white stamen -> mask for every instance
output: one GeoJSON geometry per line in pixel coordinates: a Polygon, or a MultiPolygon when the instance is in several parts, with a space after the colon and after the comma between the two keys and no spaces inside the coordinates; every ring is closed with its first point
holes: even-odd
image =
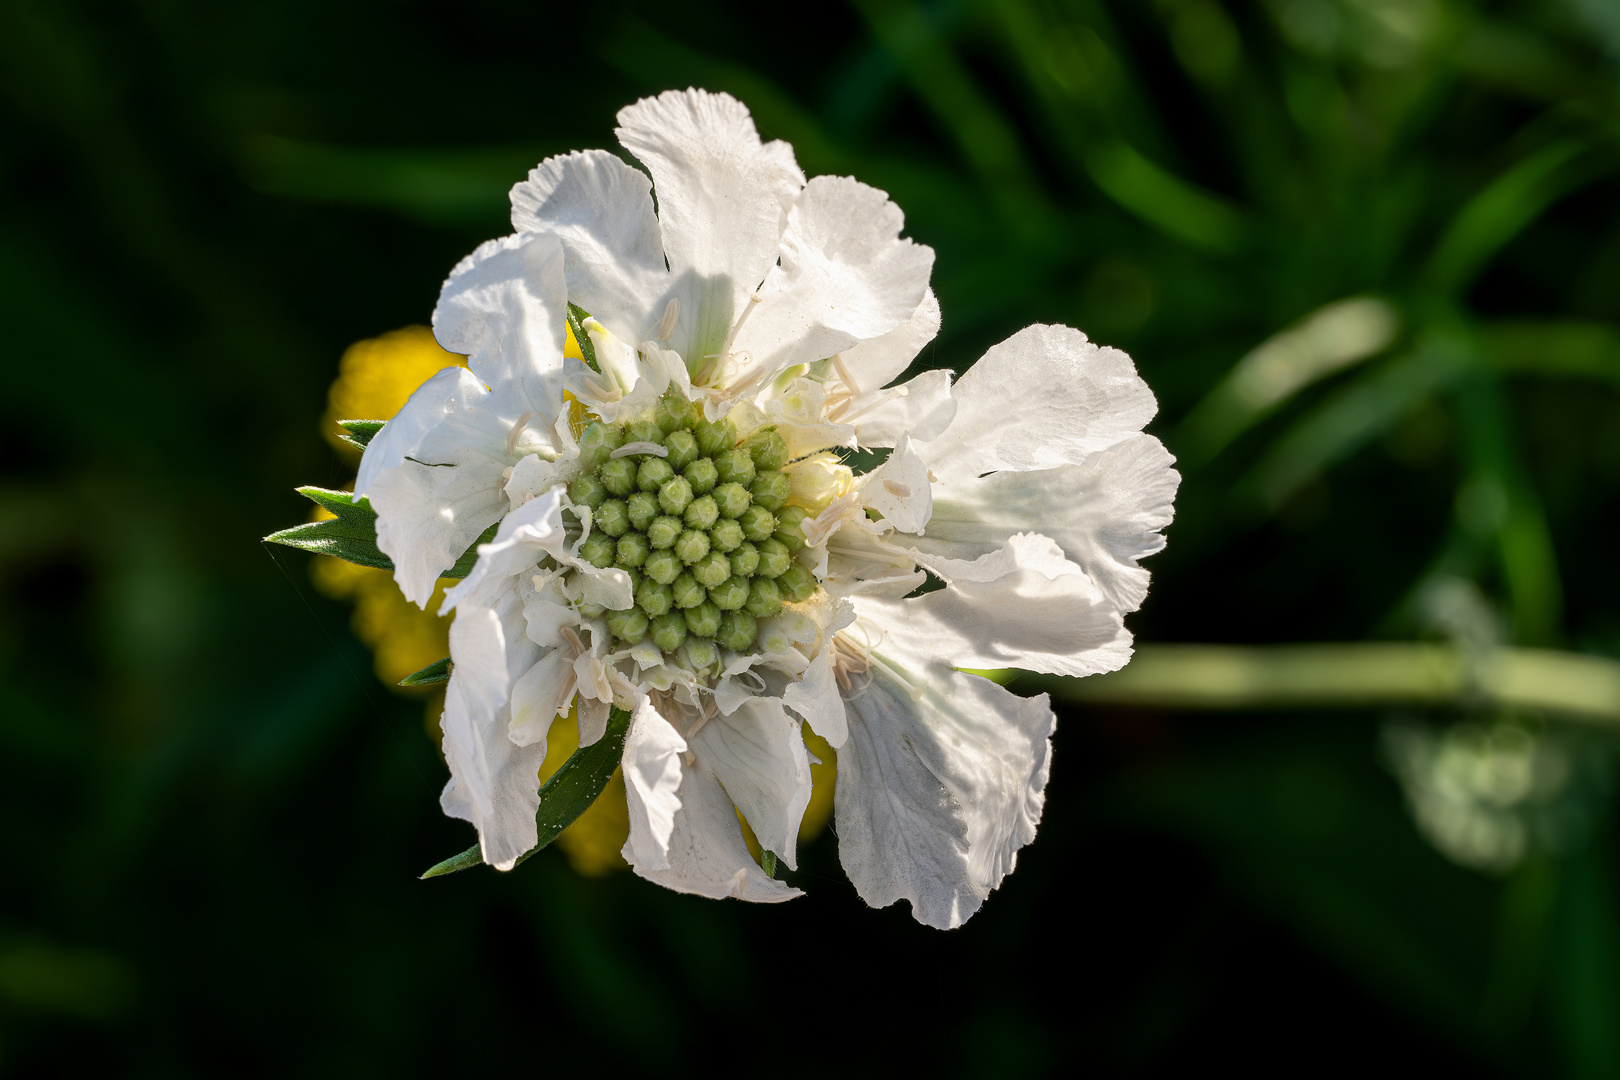
{"type": "Polygon", "coordinates": [[[669,452],[667,448],[656,443],[643,441],[628,443],[610,452],[610,457],[615,459],[635,455],[650,455],[662,458],[667,457],[669,452]]]}
{"type": "Polygon", "coordinates": [[[843,361],[841,354],[835,354],[832,358],[833,363],[847,387],[851,397],[859,397],[861,392],[855,380],[851,375],[843,361]]]}
{"type": "Polygon", "coordinates": [[[506,448],[509,455],[515,454],[517,444],[530,422],[539,415],[536,411],[530,411],[522,414],[509,433],[506,448]]]}
{"type": "Polygon", "coordinates": [[[679,297],[671,297],[668,302],[661,318],[654,331],[653,336],[661,342],[667,342],[673,334],[677,324],[680,310],[679,297]]]}

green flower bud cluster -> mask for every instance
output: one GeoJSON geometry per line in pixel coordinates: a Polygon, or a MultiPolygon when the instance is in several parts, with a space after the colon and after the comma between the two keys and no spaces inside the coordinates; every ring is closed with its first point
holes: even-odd
{"type": "Polygon", "coordinates": [[[709,667],[717,656],[716,647],[745,652],[758,638],[757,620],[777,614],[784,603],[806,601],[820,587],[809,570],[791,558],[806,542],[801,527],[810,514],[804,507],[787,505],[792,483],[782,469],[789,457],[785,439],[767,427],[742,442],[730,421],[705,421],[700,407],[672,394],[660,399],[651,419],[620,425],[592,422],[581,436],[582,473],[567,488],[573,504],[592,508],[594,526],[579,554],[595,566],[625,568],[633,580],[634,607],[606,613],[607,624],[618,645],[630,646],[649,638],[664,652],[681,651],[693,668],[709,667]],[[631,454],[615,457],[613,451],[643,443],[631,454]]]}

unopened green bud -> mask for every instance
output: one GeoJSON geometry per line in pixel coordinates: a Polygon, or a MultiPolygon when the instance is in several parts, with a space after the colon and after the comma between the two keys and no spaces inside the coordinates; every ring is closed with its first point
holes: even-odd
{"type": "Polygon", "coordinates": [[[770,538],[777,528],[777,519],[770,511],[761,506],[752,505],[738,517],[738,522],[742,528],[744,534],[749,541],[758,542],[770,538]]]}
{"type": "Polygon", "coordinates": [[[819,585],[810,570],[801,564],[795,562],[777,579],[778,583],[787,599],[795,603],[799,603],[811,598],[819,585]]]}
{"type": "Polygon", "coordinates": [[[753,502],[772,511],[780,509],[791,494],[791,480],[785,473],[778,471],[767,471],[757,475],[750,488],[753,502]]]}
{"type": "Polygon", "coordinates": [[[678,608],[689,609],[704,603],[707,599],[707,589],[696,581],[691,572],[682,572],[671,585],[673,601],[678,608]]]}
{"type": "Polygon", "coordinates": [[[714,463],[722,483],[734,482],[746,486],[752,482],[756,472],[753,461],[747,450],[740,448],[734,448],[712,456],[714,463]]]}
{"type": "Polygon", "coordinates": [[[683,468],[682,475],[689,483],[694,494],[699,496],[710,493],[719,481],[718,472],[711,459],[702,456],[683,468]]]}
{"type": "Polygon", "coordinates": [[[606,488],[596,476],[587,475],[576,478],[568,486],[568,497],[577,506],[598,507],[607,497],[606,488]]]}
{"type": "Polygon", "coordinates": [[[723,451],[729,450],[736,446],[737,436],[735,427],[727,420],[712,422],[704,420],[696,424],[693,430],[699,447],[702,453],[711,457],[723,451]]]}
{"type": "Polygon", "coordinates": [[[641,641],[647,632],[649,621],[646,615],[636,608],[608,612],[606,620],[609,631],[613,636],[628,645],[633,645],[641,641]]]}
{"type": "Polygon", "coordinates": [[[720,625],[721,611],[711,602],[706,602],[684,611],[685,622],[690,633],[702,637],[713,637],[720,625]]]}
{"type": "Polygon", "coordinates": [[[689,431],[677,430],[665,437],[665,445],[669,452],[668,457],[665,459],[676,472],[682,471],[700,456],[695,437],[689,431]]]}
{"type": "Polygon", "coordinates": [[[739,576],[731,576],[718,585],[709,588],[710,601],[723,611],[733,611],[741,608],[748,600],[750,589],[748,580],[739,576]]]}
{"type": "Polygon", "coordinates": [[[765,429],[755,433],[743,442],[742,446],[749,451],[757,470],[778,470],[788,461],[788,448],[785,438],[774,429],[765,429]]]}
{"type": "Polygon", "coordinates": [[[607,461],[612,450],[616,449],[623,443],[623,432],[619,427],[598,422],[590,423],[582,434],[580,442],[580,451],[581,461],[587,469],[594,469],[607,461]]]}
{"type": "Polygon", "coordinates": [[[755,578],[750,583],[750,592],[743,609],[757,618],[767,618],[778,613],[782,606],[782,597],[780,587],[777,580],[765,578],[755,578]]]}
{"type": "Polygon", "coordinates": [[[637,485],[643,492],[656,492],[674,476],[674,471],[663,458],[655,457],[643,458],[637,470],[637,485]]]}
{"type": "Polygon", "coordinates": [[[773,536],[791,552],[800,549],[807,542],[802,527],[803,523],[812,516],[808,510],[799,506],[789,506],[782,508],[778,515],[778,527],[773,536]]]}
{"type": "Polygon", "coordinates": [[[648,442],[662,445],[664,433],[654,421],[644,420],[629,425],[625,430],[624,444],[640,442],[648,442]]]}
{"type": "Polygon", "coordinates": [[[688,529],[680,534],[673,546],[673,550],[683,563],[689,566],[708,554],[710,549],[709,540],[706,532],[688,529]]]}
{"type": "Polygon", "coordinates": [[[641,572],[638,568],[624,568],[629,577],[632,593],[639,588],[643,579],[641,572]]]}
{"type": "Polygon", "coordinates": [[[760,563],[759,551],[753,543],[745,541],[734,550],[727,553],[733,572],[744,577],[750,577],[756,573],[760,563]]]}
{"type": "Polygon", "coordinates": [[[643,580],[635,595],[635,603],[650,618],[655,618],[669,612],[672,604],[672,593],[670,585],[658,583],[648,578],[643,580]]]}
{"type": "Polygon", "coordinates": [[[690,483],[684,477],[677,476],[665,482],[659,489],[657,500],[664,513],[671,515],[681,515],[692,501],[694,496],[690,483]]]}
{"type": "Polygon", "coordinates": [[[611,565],[616,555],[616,546],[614,540],[609,536],[599,531],[591,534],[580,547],[580,557],[595,567],[605,568],[611,565]]]}
{"type": "Polygon", "coordinates": [[[730,611],[722,619],[715,637],[718,643],[734,652],[743,652],[752,646],[757,636],[757,624],[754,617],[742,611],[730,611]]]}
{"type": "Polygon", "coordinates": [[[611,499],[603,502],[597,509],[595,519],[596,528],[610,537],[620,537],[631,529],[626,502],[618,499],[611,499]]]}
{"type": "Polygon", "coordinates": [[[714,642],[706,638],[688,637],[683,650],[685,662],[689,669],[695,671],[704,671],[712,668],[718,663],[719,655],[714,642]]]}
{"type": "Polygon", "coordinates": [[[651,636],[653,643],[666,653],[679,649],[688,638],[688,629],[683,615],[676,612],[667,612],[651,620],[651,636]]]}
{"type": "Polygon", "coordinates": [[[720,484],[714,491],[712,497],[714,499],[720,515],[725,518],[736,519],[749,508],[751,500],[750,492],[740,484],[733,482],[720,484]]]}
{"type": "Polygon", "coordinates": [[[610,459],[602,464],[598,471],[598,476],[606,489],[614,497],[624,498],[636,490],[636,465],[633,459],[627,458],[610,459]]]}
{"type": "Polygon", "coordinates": [[[663,585],[670,585],[682,571],[682,564],[671,550],[653,550],[640,568],[645,577],[663,585]]]}
{"type": "Polygon", "coordinates": [[[633,528],[643,532],[659,513],[659,505],[656,497],[644,491],[636,491],[626,501],[628,518],[633,528]]]}
{"type": "Polygon", "coordinates": [[[740,546],[746,540],[743,531],[737,521],[723,518],[709,531],[711,550],[729,552],[740,546]]]}
{"type": "Polygon", "coordinates": [[[670,548],[676,541],[685,527],[678,517],[662,516],[655,519],[648,525],[646,530],[649,542],[652,548],[659,550],[670,548]]]}
{"type": "Polygon", "coordinates": [[[580,603],[575,607],[581,617],[587,619],[593,619],[601,617],[605,614],[606,609],[602,605],[591,603],[580,603]]]}
{"type": "Polygon", "coordinates": [[[719,516],[716,500],[710,496],[700,496],[689,503],[684,512],[683,519],[686,525],[692,529],[706,530],[712,526],[719,516]]]}
{"type": "Polygon", "coordinates": [[[691,565],[691,572],[696,581],[705,587],[712,588],[727,580],[732,573],[729,561],[723,553],[711,551],[691,565]]]}
{"type": "Polygon", "coordinates": [[[758,544],[759,564],[756,572],[760,576],[767,578],[777,578],[785,572],[791,563],[791,557],[786,547],[779,541],[772,538],[758,544]]]}
{"type": "Polygon", "coordinates": [[[646,560],[650,552],[650,546],[645,536],[641,533],[629,532],[619,538],[616,547],[615,565],[628,570],[640,567],[646,560]]]}
{"type": "Polygon", "coordinates": [[[665,436],[679,429],[691,427],[692,421],[690,403],[672,390],[660,398],[655,408],[653,420],[665,436]]]}

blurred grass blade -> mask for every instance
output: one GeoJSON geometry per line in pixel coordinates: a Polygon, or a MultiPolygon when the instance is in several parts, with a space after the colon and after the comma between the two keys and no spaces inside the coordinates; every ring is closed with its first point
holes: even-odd
{"type": "Polygon", "coordinates": [[[1620,660],[1552,650],[1502,648],[1476,654],[1448,645],[1421,643],[1346,643],[1271,646],[1147,645],[1139,648],[1130,664],[1120,671],[1082,679],[1021,675],[1012,684],[1019,689],[1044,689],[1060,699],[1079,702],[1194,709],[1239,709],[1295,707],[1362,707],[1383,705],[1489,707],[1542,710],[1609,726],[1620,725],[1620,660]]]}
{"type": "Polygon", "coordinates": [[[1585,377],[1620,384],[1620,331],[1610,324],[1567,320],[1516,320],[1486,325],[1482,332],[1482,345],[1494,367],[1503,372],[1556,376],[1585,377]]]}
{"type": "MultiPolygon", "coordinates": [[[[536,845],[517,859],[516,864],[520,864],[553,842],[562,831],[588,809],[606,786],[619,765],[631,717],[629,711],[613,708],[605,730],[598,741],[576,751],[540,789],[536,819],[538,835],[536,845]]],[[[422,875],[423,880],[459,871],[483,863],[480,847],[475,845],[467,850],[433,866],[422,875]]]]}
{"type": "Polygon", "coordinates": [[[1401,320],[1391,303],[1372,297],[1355,297],[1328,304],[1291,327],[1277,333],[1247,354],[1184,420],[1173,441],[1179,456],[1190,465],[1212,460],[1233,439],[1305,387],[1381,352],[1396,338],[1401,320]]]}
{"type": "Polygon", "coordinates": [[[1157,165],[1122,141],[1096,143],[1085,155],[1086,168],[1096,185],[1118,204],[1169,235],[1190,245],[1219,253],[1234,253],[1246,247],[1249,230],[1244,214],[1223,200],[1203,191],[1157,165]]]}
{"type": "Polygon", "coordinates": [[[363,450],[387,422],[382,420],[339,420],[338,424],[344,431],[338,437],[344,442],[363,450]]]}
{"type": "Polygon", "coordinates": [[[393,562],[377,548],[375,530],[376,514],[366,497],[352,500],[352,493],[311,487],[300,487],[297,491],[334,516],[327,519],[306,523],[270,534],[263,540],[333,557],[363,566],[386,570],[394,570],[393,562]]]}
{"type": "Polygon", "coordinates": [[[1562,140],[1546,146],[1510,167],[1463,207],[1438,243],[1428,265],[1428,275],[1440,292],[1454,294],[1467,288],[1492,257],[1521,231],[1561,197],[1592,177],[1592,171],[1573,167],[1584,146],[1577,140],[1562,140]]]}
{"type": "Polygon", "coordinates": [[[415,687],[432,685],[449,681],[453,661],[448,657],[438,661],[419,671],[410,675],[399,681],[398,685],[404,687],[415,687]]]}

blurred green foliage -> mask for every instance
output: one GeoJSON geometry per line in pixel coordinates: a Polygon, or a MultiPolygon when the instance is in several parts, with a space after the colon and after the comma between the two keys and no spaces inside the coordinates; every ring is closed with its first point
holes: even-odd
{"type": "Polygon", "coordinates": [[[314,426],[339,354],[349,342],[427,318],[442,275],[477,242],[506,230],[505,190],[544,154],[610,143],[613,112],[642,94],[691,83],[737,94],[810,173],[849,172],[892,193],[916,239],[934,246],[945,330],[919,364],[965,367],[988,345],[1031,321],[1066,322],[1130,351],[1162,401],[1161,433],[1187,475],[1149,604],[1132,622],[1142,640],[1240,644],[1437,638],[1485,659],[1499,643],[1620,656],[1620,582],[1609,560],[1620,515],[1620,18],[1605,0],[854,0],[846,6],[462,3],[10,3],[0,6],[0,298],[8,360],[0,448],[0,1072],[410,1073],[485,1066],[704,1068],[750,1051],[787,1071],[1174,1074],[1227,1058],[1264,1071],[1403,1065],[1508,1075],[1607,1077],[1620,1072],[1620,932],[1609,738],[1482,698],[1408,710],[1068,706],[1041,837],[966,930],[943,936],[861,906],[838,872],[831,833],[805,852],[806,899],[773,911],[676,897],[627,876],[581,880],[551,851],[514,873],[417,883],[415,873],[469,836],[436,809],[443,770],[412,703],[377,686],[339,608],[310,592],[303,556],[262,549],[255,538],[304,515],[294,485],[348,480],[314,426]],[[1501,777],[1531,758],[1565,763],[1533,816],[1519,815],[1501,777]],[[1528,836],[1514,859],[1468,862],[1473,813],[1528,836]]]}

